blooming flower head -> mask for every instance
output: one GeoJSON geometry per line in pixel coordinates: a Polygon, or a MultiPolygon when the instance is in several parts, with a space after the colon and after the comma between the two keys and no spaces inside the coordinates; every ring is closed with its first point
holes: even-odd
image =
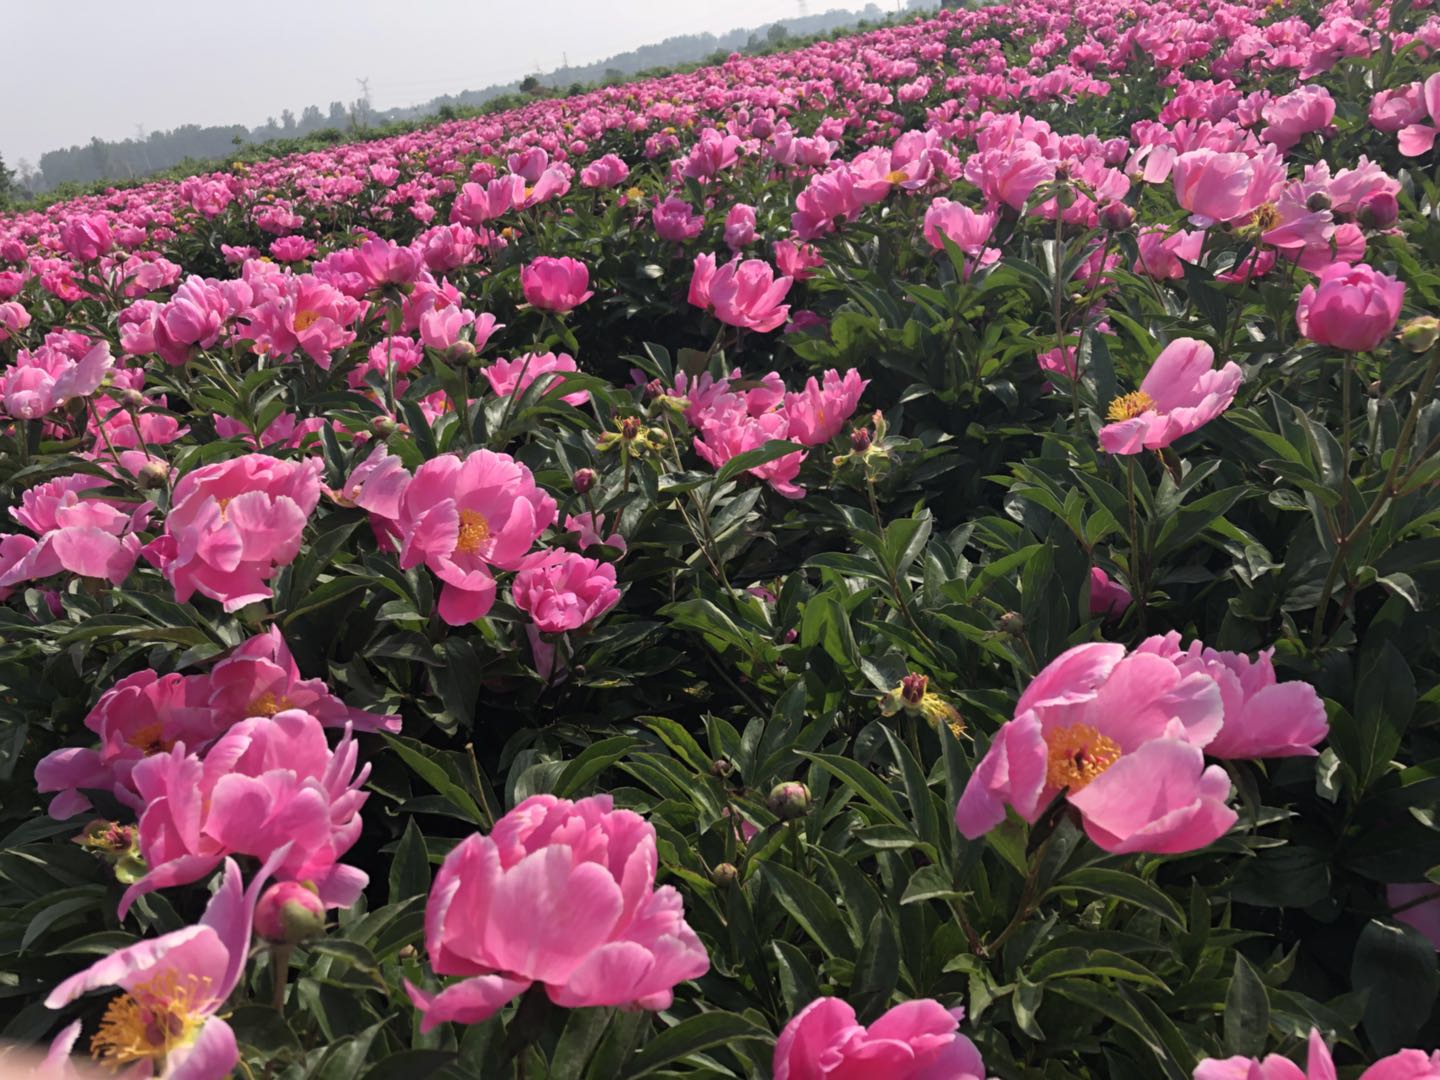
{"type": "Polygon", "coordinates": [[[1111,422],[1101,429],[1099,439],[1102,447],[1112,454],[1132,454],[1166,447],[1179,438],[1194,431],[1223,413],[1231,404],[1243,378],[1241,369],[1232,361],[1217,370],[1213,368],[1214,353],[1209,345],[1193,338],[1178,338],[1161,351],[1142,381],[1139,390],[1116,399],[1109,407],[1108,417],[1111,422]]]}
{"type": "Polygon", "coordinates": [[[654,887],[658,861],[654,828],[632,811],[614,809],[610,795],[598,795],[573,802],[546,794],[529,797],[500,819],[488,835],[474,834],[457,845],[443,862],[431,890],[426,909],[426,946],[434,973],[465,977],[435,994],[406,983],[426,1031],[445,1021],[480,1023],[533,984],[542,984],[551,1001],[564,1007],[617,1006],[654,1010],[669,1008],[677,983],[704,975],[709,966],[704,947],[684,919],[682,896],[670,886],[654,887]]]}
{"type": "Polygon", "coordinates": [[[349,729],[332,752],[319,720],[301,710],[286,710],[271,716],[254,716],[232,726],[200,756],[178,744],[168,753],[151,755],[136,764],[131,777],[145,807],[139,818],[139,846],[150,871],[124,893],[119,911],[122,917],[136,898],[151,891],[200,880],[229,855],[246,854],[264,860],[285,849],[274,870],[282,880],[311,881],[328,906],[347,906],[355,900],[368,880],[364,873],[338,862],[360,836],[360,810],[368,796],[362,789],[369,774],[369,764],[358,767],[358,750],[349,729]]]}
{"type": "Polygon", "coordinates": [[[556,519],[556,501],[536,485],[530,470],[507,455],[481,449],[463,459],[453,454],[442,455],[419,466],[400,501],[401,567],[406,569],[424,563],[444,582],[438,612],[450,625],[462,625],[484,615],[493,603],[495,588],[492,569],[517,569],[541,532],[556,519]]]}
{"type": "MultiPolygon", "coordinates": [[[[243,976],[250,943],[252,920],[258,894],[280,857],[278,853],[264,865],[246,889],[235,861],[226,858],[221,883],[198,923],[115,951],[58,985],[44,1001],[48,1008],[59,1009],[91,990],[114,986],[123,992],[110,1002],[91,1043],[92,1057],[113,1068],[126,1068],[128,1077],[183,1077],[187,1080],[218,1080],[229,1075],[239,1060],[235,1034],[218,1012],[243,976]]],[[[60,1058],[72,1046],[79,1029],[79,1021],[59,1035],[51,1057],[60,1058]]]]}
{"type": "Polygon", "coordinates": [[[89,397],[98,390],[114,364],[107,342],[101,341],[93,346],[78,360],[47,344],[32,352],[20,349],[12,365],[0,372],[0,404],[5,415],[17,420],[38,419],[76,399],[89,397]]]}
{"type": "Polygon", "coordinates": [[[972,1041],[957,1030],[965,1011],[961,1008],[948,1010],[932,999],[908,1001],[890,1009],[868,1026],[859,1024],[852,1006],[836,997],[820,997],[808,1004],[787,1023],[776,1043],[773,1064],[774,1080],[841,1080],[883,1077],[899,1080],[986,1080],[983,1059],[972,1041]]]}
{"type": "Polygon", "coordinates": [[[620,598],[614,565],[561,550],[534,552],[522,561],[512,587],[513,602],[517,608],[530,614],[536,626],[542,631],[557,632],[577,629],[593,621],[616,604],[620,598]]]}
{"type": "Polygon", "coordinates": [[[1278,682],[1271,658],[1272,650],[1265,650],[1255,662],[1243,654],[1213,649],[1193,640],[1185,651],[1180,648],[1180,635],[1173,631],[1167,635],[1148,638],[1135,651],[1161,656],[1173,662],[1182,674],[1204,673],[1214,680],[1223,698],[1224,725],[1205,748],[1207,754],[1217,758],[1240,759],[1316,755],[1315,745],[1329,734],[1325,707],[1311,684],[1298,680],[1278,682]]]}
{"type": "Polygon", "coordinates": [[[523,268],[521,273],[522,289],[527,302],[539,309],[556,312],[568,312],[595,294],[589,288],[589,272],[584,263],[569,257],[557,258],[541,256],[537,258],[523,268]]]}
{"type": "Polygon", "coordinates": [[[695,213],[690,204],[671,195],[656,205],[652,212],[652,220],[657,233],[662,239],[673,242],[683,242],[698,236],[704,225],[704,217],[695,213]]]}
{"type": "Polygon", "coordinates": [[[1129,589],[1114,581],[1099,567],[1092,567],[1090,573],[1089,611],[1092,617],[1108,617],[1121,615],[1134,601],[1129,589]]]}
{"type": "Polygon", "coordinates": [[[1202,672],[1184,673],[1174,662],[1153,654],[1130,654],[1118,644],[1093,643],[1077,646],[1060,655],[1035,677],[1018,702],[1014,718],[1000,728],[961,796],[956,811],[956,825],[965,836],[975,839],[1001,823],[1007,805],[1032,824],[1053,798],[1062,793],[1081,816],[1087,834],[1098,846],[1113,853],[1174,853],[1198,850],[1222,836],[1238,817],[1226,804],[1230,783],[1222,767],[1204,765],[1202,748],[1218,734],[1223,720],[1222,695],[1212,679],[1202,672]]]}
{"type": "Polygon", "coordinates": [[[197,591],[222,603],[228,612],[273,595],[266,582],[299,554],[304,525],[320,498],[319,475],[324,466],[320,460],[284,461],[258,453],[202,467],[184,475],[175,487],[163,535],[144,549],[144,555],[160,568],[175,589],[177,601],[184,603],[197,591]]]}
{"type": "MultiPolygon", "coordinates": [[[[1309,1038],[1306,1069],[1302,1070],[1288,1059],[1278,1055],[1270,1055],[1262,1060],[1237,1056],[1226,1059],[1206,1059],[1195,1069],[1194,1080],[1334,1080],[1337,1074],[1330,1051],[1318,1031],[1312,1028],[1309,1038]]],[[[1383,1058],[1363,1071],[1358,1080],[1440,1080],[1440,1050],[1429,1055],[1419,1050],[1407,1049],[1383,1058]]]]}
{"type": "MultiPolygon", "coordinates": [[[[496,396],[506,396],[523,392],[541,375],[557,373],[556,383],[562,383],[564,379],[563,372],[578,372],[578,367],[573,357],[566,353],[557,353],[527,354],[510,359],[500,358],[482,371],[496,396]]],[[[589,392],[584,390],[562,396],[561,400],[573,406],[584,406],[589,400],[589,392]]]]}
{"type": "Polygon", "coordinates": [[[695,274],[692,280],[691,303],[702,301],[725,324],[768,333],[783,324],[788,316],[789,306],[781,303],[793,282],[787,277],[775,278],[773,269],[767,261],[756,259],[734,260],[715,269],[712,256],[710,264],[704,264],[697,257],[695,274]]]}
{"type": "Polygon", "coordinates": [[[1440,130],[1440,71],[1426,78],[1420,90],[1420,104],[1423,108],[1423,112],[1417,109],[1418,116],[1399,131],[1398,142],[1400,153],[1408,157],[1422,156],[1430,151],[1440,130]],[[1415,122],[1428,115],[1431,123],[1415,122]]]}
{"type": "Polygon", "coordinates": [[[1405,295],[1405,285],[1363,263],[1352,266],[1344,262],[1335,262],[1320,271],[1317,281],[1302,290],[1297,303],[1296,322],[1301,334],[1313,341],[1348,351],[1366,351],[1376,348],[1392,331],[1399,316],[1405,295]]]}
{"type": "Polygon", "coordinates": [[[870,381],[861,378],[857,369],[847,370],[843,375],[831,368],[822,374],[823,384],[817,382],[813,376],[808,379],[803,390],[786,394],[784,409],[789,422],[788,438],[807,446],[816,446],[828,442],[839,433],[856,409],[860,396],[870,381]]]}

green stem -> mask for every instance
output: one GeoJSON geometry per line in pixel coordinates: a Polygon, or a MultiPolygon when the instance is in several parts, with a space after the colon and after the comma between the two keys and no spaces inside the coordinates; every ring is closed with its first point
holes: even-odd
{"type": "Polygon", "coordinates": [[[276,1011],[283,1014],[289,963],[293,950],[293,946],[286,944],[271,946],[271,956],[273,985],[272,1004],[276,1011]]]}

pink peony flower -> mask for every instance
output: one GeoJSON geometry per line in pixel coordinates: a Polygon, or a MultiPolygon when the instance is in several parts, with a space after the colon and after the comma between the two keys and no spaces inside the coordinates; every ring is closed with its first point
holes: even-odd
{"type": "Polygon", "coordinates": [[[1252,155],[1240,151],[1222,152],[1207,148],[1195,149],[1182,154],[1176,159],[1172,173],[1178,204],[1191,213],[1193,224],[1205,227],[1215,223],[1246,220],[1262,205],[1273,200],[1285,180],[1285,169],[1277,150],[1271,146],[1266,153],[1252,155]]]}
{"type": "Polygon", "coordinates": [[[792,240],[776,241],[773,247],[774,260],[781,273],[792,278],[795,282],[802,282],[814,278],[816,270],[825,265],[824,259],[813,245],[800,243],[792,240]]]}
{"type": "Polygon", "coordinates": [[[1347,351],[1367,351],[1377,348],[1392,331],[1399,316],[1405,295],[1405,285],[1363,263],[1352,266],[1344,262],[1336,262],[1320,271],[1317,281],[1302,290],[1297,303],[1296,320],[1300,333],[1312,341],[1347,351]]]}
{"type": "Polygon", "coordinates": [[[785,1026],[776,1043],[773,1061],[774,1080],[846,1080],[880,1076],[893,1080],[986,1080],[983,1059],[972,1041],[957,1030],[965,1011],[961,1008],[948,1010],[933,999],[912,1000],[891,1008],[867,1027],[858,1023],[853,1007],[836,997],[819,997],[803,1008],[785,1026]]]}
{"type": "Polygon", "coordinates": [[[271,255],[276,261],[284,263],[296,262],[311,258],[317,250],[317,245],[314,241],[299,235],[293,235],[278,238],[270,243],[269,250],[271,255]]]}
{"type": "Polygon", "coordinates": [[[580,183],[583,188],[602,188],[619,186],[629,175],[629,168],[621,158],[612,153],[599,158],[585,166],[580,172],[580,183]]]}
{"type": "Polygon", "coordinates": [[[658,862],[654,828],[630,810],[615,810],[608,794],[572,801],[536,794],[502,817],[489,835],[473,834],[447,854],[431,889],[426,910],[426,946],[434,973],[465,977],[435,994],[406,983],[411,999],[423,1015],[423,1032],[445,1021],[480,1023],[535,983],[543,984],[551,1002],[568,1008],[606,1006],[661,1010],[671,1006],[674,985],[701,976],[710,968],[704,948],[684,919],[682,898],[671,886],[654,887],[658,862]]]}
{"type": "MultiPolygon", "coordinates": [[[[91,1055],[103,1064],[124,1069],[126,1077],[164,1076],[187,1080],[221,1080],[231,1074],[239,1060],[235,1034],[218,1014],[243,976],[250,946],[252,921],[259,891],[271,874],[275,859],[268,860],[245,889],[236,862],[226,858],[220,886],[208,903],[199,923],[117,950],[59,984],[44,1001],[48,1008],[59,1009],[92,990],[115,986],[124,992],[112,1000],[91,1043],[91,1055]]],[[[59,1035],[46,1062],[59,1066],[80,1032],[79,1020],[59,1035]]]]}
{"type": "Polygon", "coordinates": [[[1138,258],[1132,268],[1135,273],[1142,273],[1160,280],[1177,280],[1184,277],[1184,263],[1197,264],[1205,236],[1204,230],[1181,230],[1168,234],[1161,228],[1142,229],[1138,237],[1138,258]]]}
{"type": "MultiPolygon", "coordinates": [[[[1334,1080],[1337,1074],[1330,1051],[1317,1030],[1312,1028],[1309,1038],[1307,1065],[1303,1072],[1289,1060],[1278,1055],[1270,1055],[1261,1060],[1239,1056],[1223,1059],[1205,1059],[1195,1069],[1194,1080],[1334,1080]]],[[[1440,1080],[1440,1050],[1428,1055],[1421,1050],[1407,1049],[1386,1057],[1367,1068],[1359,1075],[1359,1080],[1440,1080]]]]}
{"type": "Polygon", "coordinates": [[[368,879],[364,873],[338,862],[360,836],[360,810],[368,796],[362,789],[370,770],[368,763],[357,770],[358,750],[349,729],[332,752],[318,719],[300,710],[285,710],[270,717],[254,716],[232,726],[200,757],[179,743],[168,753],[149,755],[135,765],[131,777],[145,808],[139,819],[139,848],[150,871],[126,890],[118,912],[122,918],[136,898],[154,890],[199,881],[230,855],[245,854],[266,860],[283,851],[273,869],[280,879],[312,882],[327,906],[348,906],[358,897],[368,879]]]}
{"type": "Polygon", "coordinates": [[[847,370],[843,376],[832,368],[823,373],[823,387],[811,376],[801,392],[785,394],[784,410],[789,422],[788,437],[802,445],[815,446],[828,442],[838,434],[855,410],[869,380],[861,379],[856,369],[847,370]]]}
{"type": "Polygon", "coordinates": [[[60,239],[65,251],[78,262],[93,262],[112,249],[114,242],[108,218],[102,213],[76,215],[67,219],[60,225],[60,239]]]}
{"type": "Polygon", "coordinates": [[[704,216],[695,214],[689,203],[672,196],[656,204],[652,212],[652,220],[657,233],[663,240],[682,243],[698,236],[704,225],[704,216]]]}
{"type": "Polygon", "coordinates": [[[1166,635],[1147,638],[1135,651],[1157,655],[1173,662],[1182,674],[1206,673],[1220,689],[1225,720],[1218,734],[1205,747],[1206,753],[1216,758],[1241,759],[1316,755],[1314,747],[1328,735],[1328,723],[1325,707],[1311,684],[1301,681],[1278,682],[1271,659],[1273,649],[1262,652],[1255,662],[1242,654],[1212,649],[1195,640],[1182,652],[1179,633],[1173,631],[1166,635]]]}
{"type": "Polygon", "coordinates": [[[1368,112],[1369,121],[1377,130],[1387,133],[1395,133],[1406,126],[1420,123],[1427,117],[1427,108],[1421,83],[1416,82],[1400,88],[1380,91],[1372,100],[1368,112]]]}
{"type": "Polygon", "coordinates": [[[1421,89],[1421,101],[1424,111],[1432,123],[1412,122],[1400,129],[1398,135],[1398,145],[1401,154],[1408,157],[1420,156],[1429,152],[1433,146],[1437,134],[1440,130],[1440,72],[1436,72],[1425,80],[1421,89]]]}
{"type": "Polygon", "coordinates": [[[228,612],[273,595],[266,582],[299,554],[303,529],[320,496],[319,473],[324,469],[321,460],[284,461],[261,454],[253,454],[199,468],[183,476],[175,487],[163,534],[141,552],[172,582],[178,602],[187,602],[196,591],[221,602],[228,612]]]}
{"type": "MultiPolygon", "coordinates": [[[[708,307],[725,324],[769,333],[782,325],[788,316],[789,306],[781,303],[793,282],[787,277],[776,278],[770,263],[758,259],[732,260],[714,271],[705,283],[705,297],[708,307]]],[[[700,264],[697,258],[697,278],[700,272],[700,264]]],[[[692,281],[692,297],[696,291],[696,286],[692,281]]]]}
{"type": "Polygon", "coordinates": [[[587,511],[577,515],[567,515],[564,524],[565,531],[579,534],[579,547],[583,551],[593,546],[602,545],[614,548],[623,554],[627,549],[627,544],[622,534],[616,533],[604,535],[606,520],[604,515],[593,515],[587,511]]]}
{"type": "Polygon", "coordinates": [[[0,304],[0,343],[8,340],[11,336],[20,332],[31,324],[31,316],[24,306],[14,301],[7,301],[0,304]]]}
{"type": "Polygon", "coordinates": [[[1128,589],[1113,580],[1099,567],[1092,567],[1090,573],[1089,613],[1091,617],[1117,617],[1127,610],[1133,601],[1132,595],[1128,589]]]}
{"type": "Polygon", "coordinates": [[[1035,677],[1018,702],[1013,719],[1001,726],[958,801],[955,820],[961,833],[974,840],[1003,821],[1006,805],[1032,824],[1052,799],[1063,792],[1078,813],[1091,840],[1110,853],[1179,853],[1201,849],[1223,835],[1239,816],[1225,804],[1231,787],[1223,768],[1205,765],[1202,750],[1218,733],[1224,720],[1222,693],[1208,674],[1182,672],[1174,662],[1154,654],[1127,654],[1122,645],[1090,642],[1062,653],[1035,677]]]}
{"type": "Polygon", "coordinates": [[[1116,399],[1109,407],[1108,417],[1112,422],[1102,428],[1099,435],[1101,447],[1111,454],[1132,454],[1166,447],[1182,436],[1195,431],[1225,411],[1231,404],[1243,378],[1240,368],[1232,361],[1217,370],[1213,368],[1214,352],[1208,344],[1192,338],[1177,338],[1160,353],[1143,379],[1139,390],[1116,399]]]}
{"type": "Polygon", "coordinates": [[[0,371],[0,402],[6,415],[17,420],[36,420],[76,399],[89,397],[97,391],[114,365],[107,342],[102,341],[92,347],[77,360],[46,343],[32,353],[21,348],[12,365],[0,371]]]}
{"type": "Polygon", "coordinates": [[[539,309],[559,313],[568,312],[594,295],[589,288],[589,273],[585,264],[569,257],[558,258],[538,257],[522,269],[521,276],[523,293],[527,302],[539,309]]]}
{"type": "MultiPolygon", "coordinates": [[[[356,732],[399,732],[402,720],[396,715],[381,715],[347,706],[332,693],[322,679],[304,679],[278,627],[274,626],[250,638],[214,666],[207,680],[206,706],[212,711],[215,725],[223,729],[247,717],[268,717],[287,710],[301,710],[315,717],[324,726],[339,728],[351,727],[356,732]]],[[[185,740],[194,749],[199,749],[194,741],[185,740]]]]}
{"type": "MultiPolygon", "coordinates": [[[[567,354],[546,353],[542,354],[527,354],[509,360],[501,358],[482,370],[496,396],[507,396],[514,393],[523,393],[539,376],[552,373],[577,372],[578,367],[573,357],[567,354]]],[[[561,400],[573,406],[584,406],[589,400],[589,391],[580,391],[563,396],[561,400]]],[[[557,375],[556,383],[564,383],[564,375],[557,375]]]]}
{"type": "Polygon", "coordinates": [[[1290,93],[1274,99],[1263,107],[1262,114],[1267,126],[1261,134],[1263,141],[1276,145],[1282,152],[1290,149],[1306,134],[1322,132],[1331,126],[1335,114],[1336,104],[1328,91],[1318,85],[1305,85],[1290,93]]]}
{"type": "Polygon", "coordinates": [[[751,244],[756,238],[756,216],[754,207],[743,203],[735,203],[727,213],[724,225],[724,241],[733,253],[751,244]]]}
{"type": "Polygon", "coordinates": [[[942,237],[947,237],[971,258],[979,259],[986,250],[985,246],[994,229],[998,216],[994,210],[977,213],[964,204],[938,196],[931,203],[924,216],[923,231],[927,241],[937,252],[945,249],[942,237]]]}
{"type": "Polygon", "coordinates": [[[538,628],[546,632],[559,632],[577,629],[597,619],[617,603],[621,595],[616,586],[615,565],[561,550],[533,552],[521,562],[512,587],[512,601],[517,608],[528,613],[538,628]]]}
{"type": "Polygon", "coordinates": [[[491,569],[517,569],[540,534],[556,519],[556,501],[536,486],[529,469],[508,456],[481,449],[463,459],[448,453],[420,465],[400,500],[398,526],[402,539],[400,563],[403,570],[425,563],[444,583],[438,607],[441,618],[451,625],[463,625],[488,613],[496,591],[491,569]]]}

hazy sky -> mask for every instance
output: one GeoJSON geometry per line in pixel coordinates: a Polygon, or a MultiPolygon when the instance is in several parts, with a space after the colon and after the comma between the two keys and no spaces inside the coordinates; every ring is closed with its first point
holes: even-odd
{"type": "MultiPolygon", "coordinates": [[[[358,97],[357,78],[369,76],[372,106],[381,109],[420,103],[440,94],[510,81],[536,70],[589,62],[676,34],[759,26],[800,13],[800,0],[511,0],[243,0],[0,0],[0,154],[12,166],[23,157],[35,163],[41,152],[100,138],[117,139],[185,123],[262,125],[268,116],[358,97]]],[[[810,0],[809,11],[863,6],[863,0],[810,0]]]]}

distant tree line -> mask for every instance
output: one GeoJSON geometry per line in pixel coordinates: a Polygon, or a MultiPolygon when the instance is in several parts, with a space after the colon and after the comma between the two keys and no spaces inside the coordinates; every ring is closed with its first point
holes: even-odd
{"type": "MultiPolygon", "coordinates": [[[[344,133],[419,120],[428,117],[453,118],[514,97],[576,93],[591,85],[621,82],[653,71],[720,61],[732,52],[761,53],[785,47],[796,40],[880,21],[889,14],[872,1],[859,11],[837,9],[814,15],[778,21],[766,28],[734,30],[721,35],[706,33],[675,36],[587,65],[571,65],[508,83],[439,96],[419,106],[375,111],[367,98],[331,102],[327,112],[311,104],[297,116],[288,109],[256,129],[238,125],[187,125],[117,141],[92,138],[88,144],[48,151],[34,164],[21,159],[12,173],[0,164],[0,203],[105,181],[123,182],[166,172],[184,164],[246,156],[240,149],[277,142],[337,141],[344,133]]],[[[938,7],[938,0],[909,0],[909,10],[938,7]]]]}

